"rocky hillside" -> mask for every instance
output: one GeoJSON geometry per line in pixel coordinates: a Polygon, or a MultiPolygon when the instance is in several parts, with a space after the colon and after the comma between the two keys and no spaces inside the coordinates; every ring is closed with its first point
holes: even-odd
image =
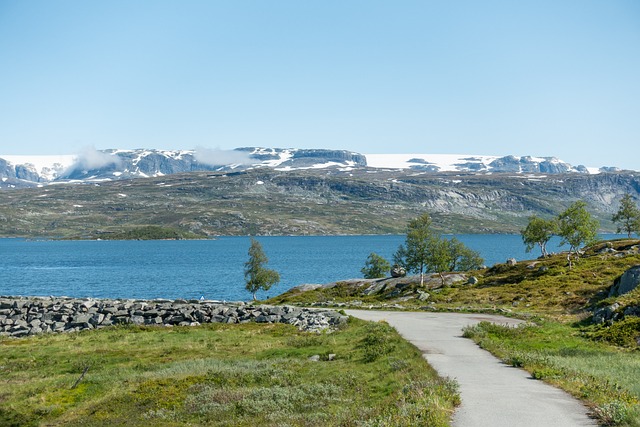
{"type": "Polygon", "coordinates": [[[69,184],[0,191],[0,236],[99,238],[143,226],[159,225],[205,236],[226,235],[248,235],[369,234],[403,233],[408,220],[426,212],[431,214],[437,227],[443,232],[473,233],[518,232],[532,214],[544,216],[556,215],[577,199],[585,200],[590,210],[601,221],[602,231],[614,231],[609,220],[623,194],[630,193],[636,200],[640,200],[640,179],[635,173],[565,174],[549,176],[508,174],[418,173],[412,170],[391,170],[360,168],[341,168],[286,170],[260,168],[228,172],[194,172],[156,177],[95,183],[91,185],[69,184]]]}

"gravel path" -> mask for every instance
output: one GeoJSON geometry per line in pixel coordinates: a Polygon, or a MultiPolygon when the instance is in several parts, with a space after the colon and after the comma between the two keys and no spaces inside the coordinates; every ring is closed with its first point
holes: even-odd
{"type": "Polygon", "coordinates": [[[456,379],[459,384],[462,403],[454,415],[452,426],[459,427],[580,427],[598,425],[594,420],[588,417],[586,408],[577,400],[566,393],[543,382],[532,379],[526,371],[508,366],[478,346],[471,340],[462,337],[462,328],[483,321],[489,321],[500,324],[516,324],[521,321],[500,316],[477,314],[368,311],[347,310],[347,314],[366,320],[384,320],[397,329],[400,334],[420,349],[427,360],[441,375],[456,379]]]}

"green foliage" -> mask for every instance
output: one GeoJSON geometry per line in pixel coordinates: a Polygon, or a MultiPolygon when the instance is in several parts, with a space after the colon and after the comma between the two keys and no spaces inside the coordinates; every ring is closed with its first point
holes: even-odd
{"type": "Polygon", "coordinates": [[[442,237],[431,228],[432,221],[427,213],[409,222],[405,244],[400,246],[394,255],[394,262],[402,266],[408,271],[413,271],[419,273],[421,278],[421,285],[424,285],[424,272],[434,272],[439,274],[444,285],[445,279],[442,273],[453,271],[458,271],[478,269],[484,262],[479,253],[468,248],[461,242],[454,238],[448,239],[442,237]]]}
{"type": "Polygon", "coordinates": [[[594,242],[598,232],[599,223],[586,209],[587,204],[583,201],[576,201],[562,213],[558,216],[558,235],[562,238],[561,245],[570,244],[570,254],[577,251],[582,245],[586,245],[594,242]]]}
{"type": "Polygon", "coordinates": [[[554,219],[545,220],[534,215],[529,218],[529,221],[525,229],[521,230],[522,240],[526,247],[526,252],[530,252],[536,244],[539,246],[543,257],[549,256],[546,250],[546,246],[551,237],[558,232],[558,222],[554,219]]]}
{"type": "Polygon", "coordinates": [[[484,260],[477,251],[471,249],[455,238],[448,240],[445,239],[448,251],[448,258],[449,264],[446,271],[468,271],[482,268],[484,260]]]}
{"type": "Polygon", "coordinates": [[[371,323],[366,326],[366,336],[362,339],[361,344],[364,354],[363,360],[368,363],[376,360],[383,356],[392,352],[395,347],[395,334],[393,329],[387,323],[381,322],[376,323],[371,323]]]}
{"type": "Polygon", "coordinates": [[[421,285],[423,280],[423,274],[427,271],[431,249],[437,237],[431,227],[432,221],[429,214],[425,213],[419,217],[409,221],[404,245],[400,245],[397,251],[394,255],[394,262],[402,266],[408,271],[413,271],[419,273],[421,277],[421,285]]]}
{"type": "Polygon", "coordinates": [[[620,206],[617,212],[612,217],[612,221],[618,224],[617,233],[625,231],[630,239],[632,233],[640,233],[640,210],[637,205],[633,201],[631,195],[626,193],[620,201],[620,206]]]}
{"type": "Polygon", "coordinates": [[[364,266],[361,271],[365,278],[370,279],[381,278],[386,277],[391,267],[388,261],[376,253],[373,252],[369,254],[364,266]]]}
{"type": "Polygon", "coordinates": [[[624,319],[615,322],[611,325],[602,326],[591,335],[594,339],[603,340],[615,345],[625,347],[636,348],[640,347],[640,317],[633,316],[629,316],[624,319]]]}
{"type": "Polygon", "coordinates": [[[151,225],[151,226],[140,227],[125,231],[112,233],[105,233],[99,236],[104,240],[171,240],[194,239],[203,238],[203,236],[170,227],[155,226],[151,225]]]}
{"type": "Polygon", "coordinates": [[[268,263],[268,259],[265,254],[260,243],[251,237],[251,244],[248,253],[249,259],[245,264],[244,274],[246,281],[246,289],[251,292],[254,300],[256,300],[256,293],[260,290],[268,291],[272,286],[280,281],[280,276],[276,271],[265,268],[264,265],[268,263]]]}

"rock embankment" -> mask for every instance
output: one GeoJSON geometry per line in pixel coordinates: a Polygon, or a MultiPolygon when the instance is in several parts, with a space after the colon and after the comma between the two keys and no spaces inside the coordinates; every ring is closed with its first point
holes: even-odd
{"type": "Polygon", "coordinates": [[[226,303],[192,300],[129,300],[83,299],[60,297],[0,297],[0,336],[20,337],[42,333],[78,331],[105,327],[120,324],[179,326],[193,326],[205,323],[284,323],[293,325],[304,331],[314,332],[337,327],[346,322],[347,317],[333,310],[316,310],[286,306],[267,306],[238,303],[226,303]]]}

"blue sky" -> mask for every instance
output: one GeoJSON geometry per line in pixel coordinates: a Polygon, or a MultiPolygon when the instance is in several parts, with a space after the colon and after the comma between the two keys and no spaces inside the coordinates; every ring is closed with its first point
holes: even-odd
{"type": "Polygon", "coordinates": [[[364,153],[435,153],[554,156],[576,165],[598,166],[611,165],[640,170],[640,0],[432,1],[301,1],[213,1],[152,1],[0,0],[0,154],[68,154],[87,147],[189,149],[197,146],[224,149],[248,146],[347,149],[364,153]]]}

